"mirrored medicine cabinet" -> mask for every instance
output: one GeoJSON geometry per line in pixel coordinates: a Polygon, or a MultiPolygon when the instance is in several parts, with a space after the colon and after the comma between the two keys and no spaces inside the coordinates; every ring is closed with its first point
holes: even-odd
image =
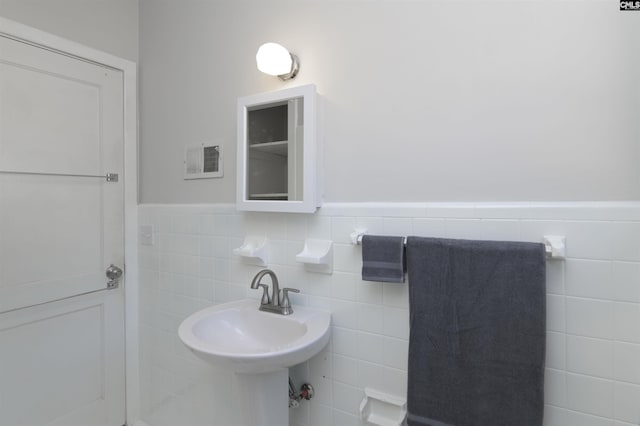
{"type": "Polygon", "coordinates": [[[317,107],[316,90],[314,85],[306,85],[277,91],[238,98],[238,122],[237,209],[245,211],[295,212],[313,213],[320,205],[320,194],[318,190],[319,154],[316,121],[317,107]]]}

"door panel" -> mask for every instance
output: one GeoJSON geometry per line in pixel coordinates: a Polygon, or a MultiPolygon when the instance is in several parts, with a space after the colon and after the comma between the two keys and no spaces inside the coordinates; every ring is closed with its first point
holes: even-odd
{"type": "Polygon", "coordinates": [[[104,168],[112,169],[122,167],[122,94],[122,72],[46,50],[0,36],[0,169],[59,173],[98,174],[104,172],[104,168]]]}
{"type": "Polygon", "coordinates": [[[63,177],[10,175],[0,175],[0,236],[0,312],[104,288],[107,280],[104,273],[103,210],[103,195],[101,189],[103,183],[95,179],[63,177]]]}
{"type": "Polygon", "coordinates": [[[0,62],[0,73],[2,80],[0,102],[4,119],[1,138],[3,142],[0,148],[0,168],[26,171],[38,171],[58,173],[76,173],[87,174],[100,172],[100,86],[58,75],[51,74],[41,69],[26,68],[23,64],[0,62]],[[34,126],[25,126],[26,123],[38,123],[34,126]]]}
{"type": "Polygon", "coordinates": [[[105,271],[112,263],[124,269],[123,130],[123,76],[120,71],[5,37],[0,35],[0,426],[121,426],[125,421],[124,333],[124,288],[108,290],[105,271]],[[106,182],[106,173],[118,173],[119,182],[106,182]],[[90,175],[95,177],[61,175],[90,175]]]}
{"type": "MultiPolygon", "coordinates": [[[[104,176],[108,173],[117,173],[122,177],[123,154],[123,73],[0,36],[0,171],[104,176]]],[[[0,312],[6,311],[105,288],[107,280],[103,273],[110,264],[123,265],[123,181],[109,183],[103,178],[23,175],[0,173],[0,312]]]]}
{"type": "Polygon", "coordinates": [[[70,300],[60,301],[14,311],[0,315],[0,398],[0,426],[25,426],[46,425],[67,426],[122,425],[124,421],[122,409],[110,393],[124,388],[124,377],[122,373],[124,359],[122,351],[113,349],[112,341],[124,338],[119,322],[109,323],[110,318],[122,316],[122,291],[108,291],[79,296],[70,300]]]}

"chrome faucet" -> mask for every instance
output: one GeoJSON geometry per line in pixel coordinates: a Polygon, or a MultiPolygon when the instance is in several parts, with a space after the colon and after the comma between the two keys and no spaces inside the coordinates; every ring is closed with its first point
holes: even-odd
{"type": "Polygon", "coordinates": [[[292,314],[293,310],[288,295],[289,292],[299,293],[299,289],[289,288],[283,288],[281,297],[278,279],[275,273],[269,269],[265,269],[258,272],[254,277],[251,283],[251,288],[254,289],[262,288],[263,292],[259,309],[263,311],[271,312],[286,315],[292,314]],[[268,285],[259,283],[265,275],[269,275],[271,277],[272,285],[272,293],[271,297],[269,296],[268,285]]]}

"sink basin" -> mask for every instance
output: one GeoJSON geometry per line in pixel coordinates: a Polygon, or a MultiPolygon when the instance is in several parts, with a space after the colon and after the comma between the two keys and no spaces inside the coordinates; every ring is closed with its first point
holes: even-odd
{"type": "Polygon", "coordinates": [[[194,313],[183,321],[178,330],[179,336],[183,343],[201,358],[216,365],[232,369],[235,373],[253,374],[268,373],[287,368],[305,361],[317,354],[328,342],[330,335],[330,313],[304,307],[294,306],[293,314],[285,316],[258,310],[259,301],[248,299],[213,306],[194,313]]]}

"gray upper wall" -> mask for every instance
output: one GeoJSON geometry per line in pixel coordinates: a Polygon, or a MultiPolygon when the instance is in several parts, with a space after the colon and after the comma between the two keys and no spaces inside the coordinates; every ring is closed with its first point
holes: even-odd
{"type": "Polygon", "coordinates": [[[640,50],[640,13],[618,11],[616,1],[527,1],[281,0],[139,0],[114,0],[0,0],[0,15],[135,61],[138,57],[138,12],[140,17],[141,198],[143,202],[180,203],[234,202],[235,196],[236,97],[306,83],[315,83],[324,100],[325,201],[507,201],[640,200],[640,50]],[[200,141],[216,141],[225,145],[225,178],[184,182],[182,178],[183,146],[200,141]],[[278,41],[300,56],[301,74],[289,84],[257,72],[253,58],[258,46],[265,41],[278,41]]]}
{"type": "Polygon", "coordinates": [[[143,202],[170,203],[235,202],[236,97],[306,83],[315,83],[324,101],[325,200],[335,202],[386,201],[516,201],[640,200],[640,13],[620,12],[616,1],[363,1],[359,0],[181,1],[140,0],[141,100],[141,193],[143,202]],[[224,179],[184,181],[182,175],[183,145],[202,141],[222,142],[225,148],[224,179]],[[259,45],[268,41],[279,42],[300,57],[301,73],[292,83],[285,83],[257,71],[254,56],[259,45]]]}
{"type": "Polygon", "coordinates": [[[138,0],[0,0],[0,16],[4,17],[82,44],[136,62],[138,61],[138,0]]]}
{"type": "Polygon", "coordinates": [[[328,1],[174,1],[140,0],[142,201],[162,203],[235,202],[236,97],[306,83],[315,83],[324,101],[325,200],[334,202],[383,201],[523,201],[640,200],[640,13],[620,12],[615,1],[372,1],[350,0],[328,1]],[[202,141],[222,142],[225,148],[225,178],[190,181],[182,180],[183,145],[202,141]],[[278,41],[300,57],[300,75],[292,83],[283,83],[256,70],[254,56],[260,43],[278,41]]]}

